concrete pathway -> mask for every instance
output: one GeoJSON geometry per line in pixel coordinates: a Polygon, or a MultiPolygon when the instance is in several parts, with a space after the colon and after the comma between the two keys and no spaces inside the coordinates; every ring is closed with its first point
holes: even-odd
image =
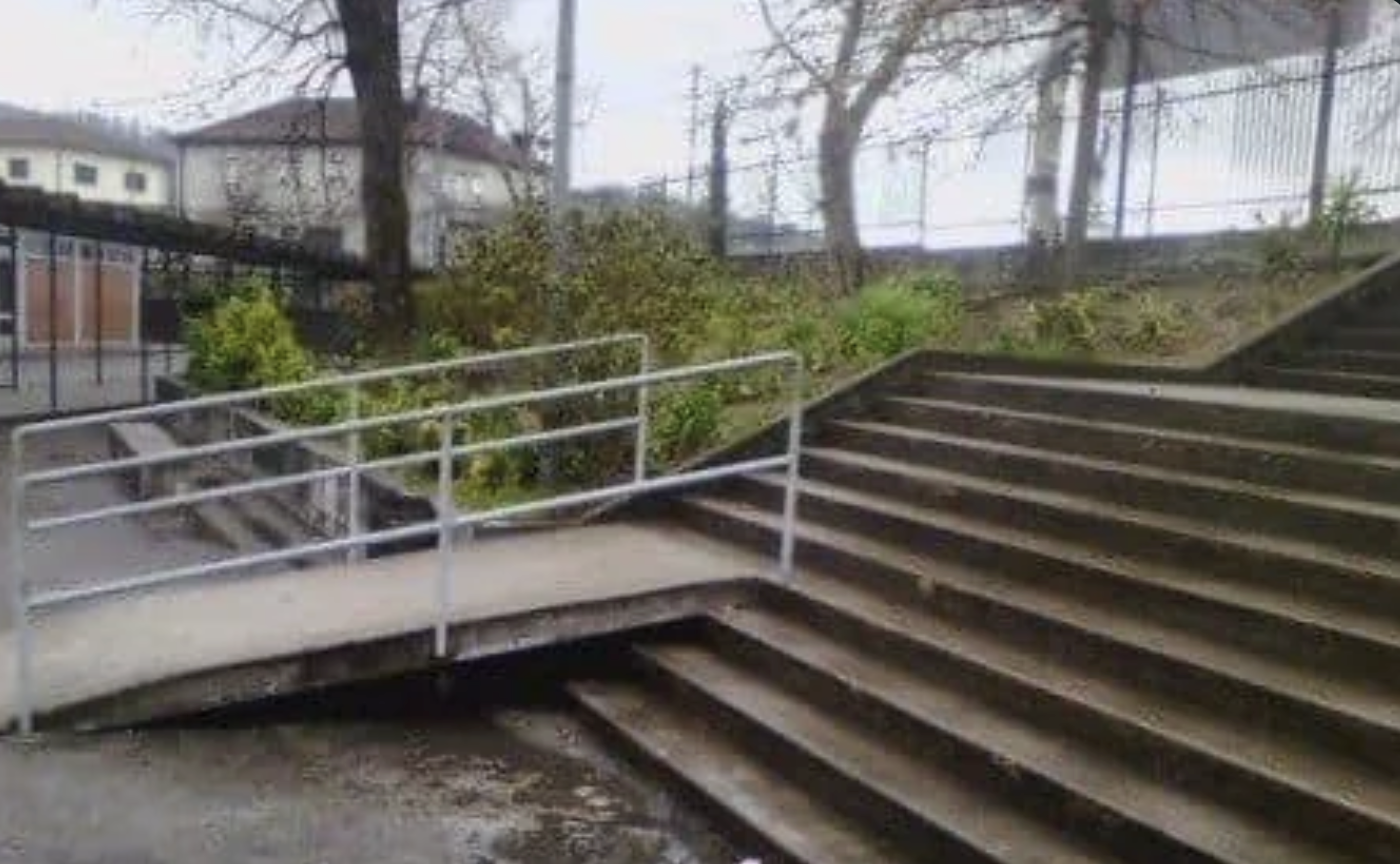
{"type": "MultiPolygon", "coordinates": [[[[435,622],[435,580],[440,561],[435,553],[420,553],[351,566],[195,583],[46,612],[35,621],[35,702],[41,715],[125,693],[102,716],[161,713],[215,705],[254,693],[268,695],[375,674],[393,674],[429,664],[430,634],[435,622]],[[356,651],[351,663],[334,660],[337,650],[356,651]],[[150,689],[155,695],[127,700],[128,694],[150,689]]],[[[772,571],[773,562],[677,529],[618,524],[490,539],[456,549],[452,587],[453,655],[462,659],[571,638],[621,630],[693,614],[716,594],[705,590],[772,571]]],[[[0,728],[12,720],[16,710],[14,633],[0,631],[0,728]]]]}

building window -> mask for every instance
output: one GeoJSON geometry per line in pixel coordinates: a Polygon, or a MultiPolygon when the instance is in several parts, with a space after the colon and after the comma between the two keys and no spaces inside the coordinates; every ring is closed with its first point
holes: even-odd
{"type": "Polygon", "coordinates": [[[73,174],[74,184],[81,186],[95,186],[98,182],[98,171],[97,167],[89,164],[81,163],[75,163],[73,167],[73,174]]]}
{"type": "Polygon", "coordinates": [[[124,183],[126,191],[134,193],[145,193],[147,189],[147,177],[145,173],[136,171],[130,171],[125,174],[124,183]]]}
{"type": "Polygon", "coordinates": [[[9,178],[15,180],[25,180],[29,179],[30,173],[30,163],[28,158],[12,158],[8,160],[7,173],[9,178]]]}

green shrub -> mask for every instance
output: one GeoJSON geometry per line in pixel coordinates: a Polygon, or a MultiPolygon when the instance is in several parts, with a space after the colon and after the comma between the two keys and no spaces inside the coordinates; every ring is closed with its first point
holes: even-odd
{"type": "Polygon", "coordinates": [[[1316,227],[1328,249],[1330,265],[1334,271],[1340,269],[1342,254],[1346,245],[1357,230],[1366,224],[1379,218],[1379,210],[1365,199],[1358,173],[1353,173],[1335,182],[1329,191],[1323,211],[1319,216],[1316,227]]]}
{"type": "Polygon", "coordinates": [[[948,341],[956,337],[962,326],[964,311],[961,292],[955,281],[918,282],[907,277],[895,277],[868,286],[844,305],[840,312],[839,323],[842,346],[848,356],[887,359],[934,341],[948,341]]]}
{"type": "Polygon", "coordinates": [[[1304,233],[1294,226],[1292,215],[1285,213],[1273,224],[1267,223],[1261,215],[1255,216],[1262,229],[1256,242],[1259,259],[1260,275],[1269,282],[1296,282],[1306,271],[1306,254],[1304,233]]]}
{"type": "Polygon", "coordinates": [[[1185,311],[1180,304],[1165,298],[1156,292],[1144,291],[1135,294],[1120,341],[1126,347],[1136,352],[1159,354],[1167,352],[1180,344],[1187,334],[1189,328],[1185,311]]]}
{"type": "Polygon", "coordinates": [[[1109,292],[1099,287],[1065,293],[1054,300],[1034,301],[1029,305],[1030,331],[1038,350],[1054,354],[1092,355],[1102,349],[1105,338],[1109,292]]]}
{"type": "Polygon", "coordinates": [[[651,429],[652,458],[664,465],[671,465],[700,453],[717,443],[723,422],[724,402],[716,388],[711,385],[701,385],[662,394],[656,401],[654,418],[651,429]]]}

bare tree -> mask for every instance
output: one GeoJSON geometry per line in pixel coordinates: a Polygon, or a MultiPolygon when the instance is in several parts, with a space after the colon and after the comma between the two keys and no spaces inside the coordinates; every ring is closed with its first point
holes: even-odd
{"type": "Polygon", "coordinates": [[[354,89],[360,121],[362,163],[360,193],[367,226],[366,255],[374,286],[376,318],[392,331],[405,334],[413,325],[409,210],[404,179],[409,113],[404,91],[408,75],[439,40],[450,38],[448,24],[481,0],[157,0],[155,13],[193,20],[207,36],[222,36],[245,60],[236,68],[227,70],[222,84],[229,90],[274,82],[303,95],[328,96],[346,74],[354,89]]]}
{"type": "Polygon", "coordinates": [[[926,111],[940,116],[943,126],[991,128],[1036,106],[1037,125],[1050,131],[1036,153],[1036,172],[1028,181],[1028,201],[1039,214],[1033,223],[1042,228],[1054,214],[1057,196],[1059,130],[1068,80],[1079,77],[1078,130],[1065,230],[1044,231],[1063,241],[1067,278],[1076,272],[1089,227],[1095,178],[1101,173],[1098,150],[1102,96],[1122,58],[1125,36],[1134,31],[1160,57],[1171,55],[1182,69],[1257,62],[1271,55],[1271,43],[1295,44],[1299,31],[1317,27],[1319,9],[1331,9],[1336,0],[920,0],[756,0],[790,91],[797,101],[818,100],[823,105],[817,146],[827,247],[841,285],[848,288],[859,282],[862,259],[855,204],[855,153],[877,109],[903,91],[918,90],[926,111]]]}

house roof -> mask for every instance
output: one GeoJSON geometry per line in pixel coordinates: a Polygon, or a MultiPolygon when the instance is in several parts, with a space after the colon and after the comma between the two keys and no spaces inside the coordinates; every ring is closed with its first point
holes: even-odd
{"type": "Polygon", "coordinates": [[[0,105],[0,145],[27,147],[48,147],[162,164],[174,162],[174,154],[165,142],[155,139],[141,138],[104,128],[98,123],[30,110],[13,105],[0,105]]]}
{"type": "MultiPolygon", "coordinates": [[[[360,119],[355,100],[347,98],[291,98],[178,135],[174,139],[181,144],[240,145],[284,145],[304,142],[317,144],[358,146],[361,142],[360,119]]],[[[487,127],[470,117],[438,109],[410,106],[409,145],[438,149],[472,160],[519,167],[532,164],[526,153],[493,134],[487,127]]]]}

